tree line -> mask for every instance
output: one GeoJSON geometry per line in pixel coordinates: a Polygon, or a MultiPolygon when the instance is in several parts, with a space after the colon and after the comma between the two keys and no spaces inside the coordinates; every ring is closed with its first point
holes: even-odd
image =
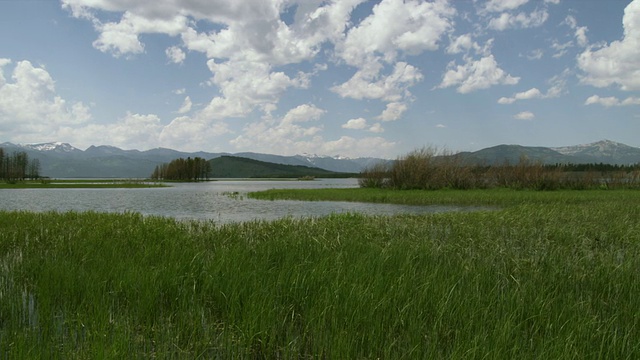
{"type": "Polygon", "coordinates": [[[18,181],[23,181],[27,179],[35,179],[40,178],[40,161],[37,159],[29,159],[27,153],[22,151],[18,152],[14,152],[10,154],[5,152],[3,148],[0,148],[0,180],[10,183],[14,183],[18,181]]]}
{"type": "Polygon", "coordinates": [[[189,157],[187,159],[181,158],[173,160],[169,163],[164,163],[157,166],[151,176],[151,179],[156,180],[189,181],[197,181],[208,180],[211,169],[210,163],[205,159],[198,157],[193,158],[189,157]]]}
{"type": "Polygon", "coordinates": [[[561,164],[545,165],[540,162],[528,160],[525,155],[515,164],[506,163],[487,166],[469,163],[461,155],[444,152],[440,153],[434,148],[421,148],[400,157],[395,161],[375,164],[367,168],[360,174],[359,185],[367,188],[419,189],[431,190],[442,189],[472,189],[501,187],[505,188],[543,190],[568,189],[587,189],[640,188],[640,165],[590,164],[561,164]]]}

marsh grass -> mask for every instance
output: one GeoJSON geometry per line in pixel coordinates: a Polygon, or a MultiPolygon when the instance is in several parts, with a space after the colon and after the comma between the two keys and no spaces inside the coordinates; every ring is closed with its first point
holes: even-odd
{"type": "Polygon", "coordinates": [[[505,207],[499,211],[411,216],[373,217],[346,213],[327,217],[220,225],[206,222],[183,222],[134,214],[0,212],[0,358],[406,358],[638,358],[640,354],[639,292],[640,260],[640,193],[629,191],[542,192],[514,191],[443,192],[407,192],[428,202],[469,197],[481,205],[490,200],[505,207]]]}
{"type": "Polygon", "coordinates": [[[69,179],[57,180],[45,179],[43,180],[28,180],[11,183],[0,183],[0,189],[28,189],[81,188],[140,188],[163,187],[168,186],[163,182],[132,179],[69,179]]]}

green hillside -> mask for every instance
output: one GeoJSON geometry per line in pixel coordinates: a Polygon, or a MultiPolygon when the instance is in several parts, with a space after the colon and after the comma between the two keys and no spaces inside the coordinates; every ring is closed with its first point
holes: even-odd
{"type": "Polygon", "coordinates": [[[296,178],[308,176],[311,177],[344,177],[350,174],[339,173],[312,167],[277,164],[239,157],[231,156],[223,156],[209,160],[211,167],[210,177],[215,178],[296,178]]]}

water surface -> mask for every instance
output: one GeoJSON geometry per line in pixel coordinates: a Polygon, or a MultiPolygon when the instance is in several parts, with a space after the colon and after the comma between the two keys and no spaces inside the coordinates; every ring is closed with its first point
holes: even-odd
{"type": "Polygon", "coordinates": [[[271,201],[248,199],[245,193],[277,188],[299,189],[304,188],[352,188],[358,186],[357,179],[321,179],[313,181],[267,180],[263,181],[230,180],[195,183],[177,183],[165,188],[115,189],[16,189],[0,190],[0,210],[25,210],[38,212],[53,211],[65,212],[70,211],[125,212],[129,211],[149,215],[161,216],[189,220],[212,220],[222,223],[258,220],[273,220],[285,217],[313,217],[346,212],[380,215],[391,215],[404,213],[415,214],[473,210],[468,207],[444,206],[421,206],[346,202],[277,200],[271,201]]]}

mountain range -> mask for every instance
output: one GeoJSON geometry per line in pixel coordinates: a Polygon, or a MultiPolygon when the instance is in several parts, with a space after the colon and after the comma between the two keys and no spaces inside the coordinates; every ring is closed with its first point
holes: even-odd
{"type": "MultiPolygon", "coordinates": [[[[134,150],[124,150],[116,147],[104,145],[90,147],[85,150],[80,150],[66,143],[57,142],[51,143],[18,145],[6,142],[0,145],[6,152],[25,151],[31,159],[37,159],[41,162],[41,175],[56,178],[81,178],[85,177],[104,178],[145,178],[150,176],[156,166],[178,158],[200,157],[208,160],[224,156],[232,156],[279,164],[314,167],[336,172],[344,172],[351,173],[358,172],[373,164],[392,160],[376,158],[348,158],[337,156],[322,156],[305,154],[292,156],[285,156],[246,152],[233,154],[229,153],[185,152],[163,148],[158,148],[144,151],[134,150]]],[[[640,163],[640,148],[634,147],[608,140],[603,140],[594,143],[554,148],[513,145],[500,145],[483,149],[473,152],[462,152],[458,154],[469,162],[490,165],[506,162],[517,163],[522,156],[532,161],[540,161],[544,163],[598,163],[627,165],[640,163]]]]}

